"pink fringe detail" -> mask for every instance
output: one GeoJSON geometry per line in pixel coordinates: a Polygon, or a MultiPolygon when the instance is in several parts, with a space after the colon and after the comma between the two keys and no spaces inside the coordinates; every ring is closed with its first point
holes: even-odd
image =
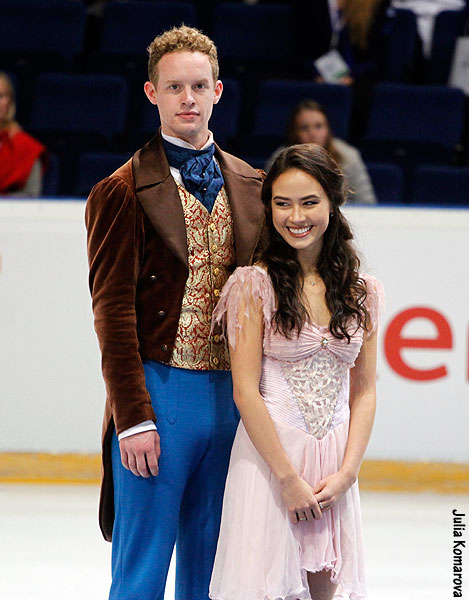
{"type": "MultiPolygon", "coordinates": [[[[260,302],[262,309],[265,327],[270,329],[272,317],[275,311],[275,294],[269,276],[265,270],[258,266],[237,267],[226,283],[212,317],[212,332],[215,325],[220,325],[231,346],[235,347],[236,341],[236,332],[242,328],[242,323],[245,318],[249,318],[251,308],[255,308],[255,303],[260,302]],[[244,304],[244,312],[240,314],[242,304],[244,304]]],[[[370,274],[360,274],[366,285],[368,293],[365,301],[365,305],[370,315],[370,328],[368,335],[374,332],[379,326],[380,317],[384,310],[385,300],[384,290],[380,281],[370,274]]]]}
{"type": "Polygon", "coordinates": [[[367,274],[360,274],[360,276],[365,282],[367,289],[367,296],[365,301],[365,305],[370,317],[370,324],[371,326],[368,332],[368,336],[370,335],[378,328],[380,319],[385,307],[385,296],[384,289],[380,281],[371,275],[367,274]]]}
{"type": "Polygon", "coordinates": [[[231,346],[235,347],[237,330],[241,329],[244,318],[249,318],[250,311],[256,301],[260,301],[263,314],[265,327],[270,328],[272,316],[275,310],[275,303],[274,292],[267,272],[258,266],[249,266],[245,267],[239,267],[235,270],[226,283],[212,317],[212,331],[215,324],[221,324],[231,346]],[[244,303],[244,312],[240,314],[242,303],[244,303]]]}

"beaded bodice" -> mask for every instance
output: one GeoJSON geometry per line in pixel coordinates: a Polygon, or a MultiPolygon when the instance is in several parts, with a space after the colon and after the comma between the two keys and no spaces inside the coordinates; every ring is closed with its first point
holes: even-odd
{"type": "MultiPolygon", "coordinates": [[[[261,267],[243,267],[236,270],[227,283],[214,316],[218,320],[223,320],[228,314],[228,336],[231,344],[235,346],[237,327],[241,327],[239,315],[240,298],[261,299],[264,317],[263,360],[260,384],[260,392],[272,417],[303,430],[321,440],[330,430],[346,420],[349,415],[349,373],[354,364],[363,343],[364,331],[351,324],[349,331],[351,340],[335,338],[326,326],[320,326],[313,323],[305,323],[299,335],[293,335],[290,339],[278,332],[272,324],[272,317],[275,311],[275,295],[269,276],[261,267]]],[[[363,275],[368,291],[366,303],[370,316],[372,329],[376,328],[381,294],[381,284],[371,276],[363,275]]]]}
{"type": "Polygon", "coordinates": [[[332,428],[344,421],[348,416],[349,372],[360,350],[363,339],[363,330],[351,331],[351,341],[335,338],[327,328],[307,322],[297,338],[287,339],[272,327],[265,327],[264,336],[264,349],[265,359],[260,385],[260,390],[272,416],[284,420],[282,411],[278,411],[277,392],[274,388],[280,372],[286,383],[284,390],[289,398],[289,423],[294,417],[295,425],[320,439],[332,428]]]}
{"type": "Polygon", "coordinates": [[[345,363],[335,360],[334,356],[328,353],[323,353],[319,356],[311,356],[292,363],[285,361],[282,367],[282,372],[287,382],[291,392],[296,401],[309,433],[318,438],[322,438],[329,430],[343,384],[346,378],[348,368],[345,363]]]}

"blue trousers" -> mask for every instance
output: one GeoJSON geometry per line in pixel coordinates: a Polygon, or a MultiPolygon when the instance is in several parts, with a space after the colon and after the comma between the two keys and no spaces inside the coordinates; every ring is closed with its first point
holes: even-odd
{"type": "Polygon", "coordinates": [[[156,415],[161,447],[158,476],[147,479],[135,476],[122,466],[117,438],[115,434],[112,444],[112,458],[115,501],[115,517],[112,546],[112,581],[109,600],[163,600],[167,574],[173,550],[176,542],[176,577],[175,600],[206,600],[218,535],[224,487],[231,448],[239,417],[232,398],[231,373],[224,371],[193,371],[175,368],[147,360],[144,364],[146,383],[156,415]]]}

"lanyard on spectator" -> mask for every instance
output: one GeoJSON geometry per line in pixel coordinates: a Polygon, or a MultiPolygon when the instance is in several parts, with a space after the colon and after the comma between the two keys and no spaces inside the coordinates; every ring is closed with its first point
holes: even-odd
{"type": "Polygon", "coordinates": [[[329,10],[332,32],[331,40],[330,45],[330,49],[337,49],[339,42],[340,34],[345,24],[343,13],[342,11],[338,9],[336,0],[329,0],[329,10]]]}

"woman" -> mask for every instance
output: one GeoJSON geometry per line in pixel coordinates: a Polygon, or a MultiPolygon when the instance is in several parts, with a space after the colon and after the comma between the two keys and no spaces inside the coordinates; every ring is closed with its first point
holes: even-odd
{"type": "MultiPolygon", "coordinates": [[[[349,189],[347,203],[373,204],[377,202],[371,181],[365,165],[358,150],[341,139],[334,137],[327,114],[322,105],[313,100],[308,99],[299,102],[293,110],[288,121],[286,131],[286,140],[288,145],[308,143],[316,143],[328,150],[340,167],[346,178],[349,189]]],[[[277,150],[269,160],[267,167],[268,168],[281,150],[277,150]]]]}
{"type": "Polygon", "coordinates": [[[42,181],[46,163],[46,149],[42,144],[22,130],[20,126],[15,120],[16,107],[15,102],[14,89],[10,78],[4,73],[0,71],[0,195],[17,196],[40,197],[42,189],[42,181]]]}
{"type": "Polygon", "coordinates": [[[380,78],[385,64],[386,49],[383,31],[389,0],[314,0],[293,0],[293,7],[297,28],[297,37],[300,51],[299,55],[303,57],[306,73],[315,76],[318,81],[323,81],[314,63],[317,59],[326,55],[332,50],[338,51],[348,68],[349,73],[336,82],[346,85],[353,85],[373,82],[380,78]]]}
{"type": "Polygon", "coordinates": [[[259,262],[251,267],[239,267],[227,281],[213,318],[225,325],[230,346],[234,398],[242,418],[234,442],[225,491],[222,520],[209,597],[218,600],[331,599],[336,590],[355,600],[366,598],[357,475],[371,431],[375,410],[376,331],[382,288],[376,278],[358,273],[359,261],[351,243],[352,233],[340,209],[346,197],[343,177],[332,157],[319,145],[308,144],[289,147],[279,154],[264,182],[263,195],[269,240],[259,262]]]}

